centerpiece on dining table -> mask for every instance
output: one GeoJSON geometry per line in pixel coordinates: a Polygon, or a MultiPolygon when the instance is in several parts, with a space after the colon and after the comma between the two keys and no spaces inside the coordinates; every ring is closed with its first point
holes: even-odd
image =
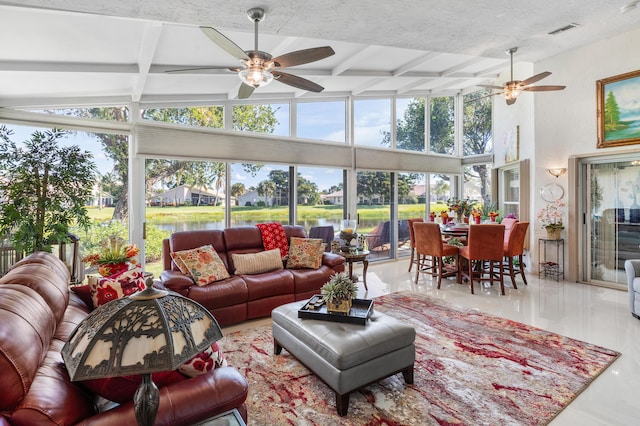
{"type": "Polygon", "coordinates": [[[99,252],[90,254],[82,258],[82,261],[87,263],[91,266],[97,266],[99,274],[105,277],[114,275],[128,270],[131,266],[135,267],[138,263],[136,257],[139,253],[139,248],[134,244],[129,244],[119,237],[114,236],[110,236],[109,239],[101,242],[99,252]]]}
{"type": "Polygon", "coordinates": [[[455,216],[455,222],[459,224],[464,222],[464,217],[468,217],[470,216],[476,201],[468,198],[462,199],[454,198],[447,199],[447,203],[450,211],[452,211],[455,216]]]}

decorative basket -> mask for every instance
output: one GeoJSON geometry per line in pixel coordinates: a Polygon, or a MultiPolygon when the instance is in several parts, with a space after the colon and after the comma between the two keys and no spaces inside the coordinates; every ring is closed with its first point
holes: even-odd
{"type": "Polygon", "coordinates": [[[352,304],[352,299],[342,299],[336,303],[332,301],[328,300],[327,303],[327,312],[340,313],[349,314],[352,304]]]}
{"type": "Polygon", "coordinates": [[[548,229],[546,230],[547,234],[547,239],[550,240],[559,240],[561,237],[561,233],[562,229],[560,228],[555,228],[553,229],[548,229]]]}

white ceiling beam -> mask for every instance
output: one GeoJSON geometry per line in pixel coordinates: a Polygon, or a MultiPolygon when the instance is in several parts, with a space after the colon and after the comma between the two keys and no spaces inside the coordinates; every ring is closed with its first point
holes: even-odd
{"type": "Polygon", "coordinates": [[[435,79],[437,77],[429,77],[427,78],[423,78],[412,82],[404,86],[397,90],[397,94],[401,95],[406,93],[414,89],[435,79]]]}
{"type": "Polygon", "coordinates": [[[371,90],[374,87],[387,79],[381,78],[373,78],[366,81],[359,86],[353,89],[351,93],[355,96],[371,90]]]}
{"type": "Polygon", "coordinates": [[[163,27],[163,24],[158,22],[152,22],[150,25],[146,26],[140,46],[138,61],[138,66],[140,71],[138,77],[133,85],[132,92],[132,101],[137,103],[140,99],[144,90],[153,58],[155,54],[163,27]]]}
{"type": "Polygon", "coordinates": [[[450,76],[460,70],[481,62],[484,59],[476,57],[469,60],[463,62],[446,70],[442,72],[440,76],[442,77],[446,77],[450,76]]]}
{"type": "Polygon", "coordinates": [[[331,71],[331,76],[337,76],[341,75],[355,64],[359,64],[366,61],[366,60],[377,52],[381,47],[379,46],[366,46],[366,47],[350,54],[347,59],[343,60],[340,65],[334,67],[331,71]]]}
{"type": "Polygon", "coordinates": [[[106,73],[129,74],[135,74],[139,72],[139,68],[137,64],[119,64],[97,63],[63,62],[35,61],[0,61],[0,71],[23,72],[63,72],[86,73],[106,73]]]}
{"type": "Polygon", "coordinates": [[[395,77],[400,76],[404,74],[410,70],[418,66],[431,61],[443,55],[442,53],[430,52],[426,54],[407,63],[392,71],[392,75],[395,77]]]}

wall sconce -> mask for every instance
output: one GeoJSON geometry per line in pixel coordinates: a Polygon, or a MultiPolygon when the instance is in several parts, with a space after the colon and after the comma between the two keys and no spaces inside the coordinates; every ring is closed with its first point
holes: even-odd
{"type": "Polygon", "coordinates": [[[557,178],[565,174],[567,170],[566,168],[550,168],[546,169],[551,175],[556,177],[557,178]]]}

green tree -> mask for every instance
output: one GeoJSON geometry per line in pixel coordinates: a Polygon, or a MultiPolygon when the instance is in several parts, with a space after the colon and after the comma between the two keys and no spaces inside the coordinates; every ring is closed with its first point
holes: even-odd
{"type": "Polygon", "coordinates": [[[607,95],[604,106],[604,116],[605,126],[608,126],[610,128],[614,128],[619,122],[619,108],[615,96],[611,90],[607,95]]]}
{"type": "Polygon", "coordinates": [[[237,199],[235,200],[238,200],[240,196],[246,192],[246,188],[244,184],[239,182],[238,183],[234,183],[231,188],[231,195],[237,199]]]}
{"type": "Polygon", "coordinates": [[[274,182],[270,180],[264,180],[259,183],[257,187],[258,194],[265,197],[265,206],[269,207],[270,203],[267,200],[276,192],[276,186],[274,182]]]}
{"type": "MultiPolygon", "coordinates": [[[[430,105],[430,143],[431,151],[437,153],[453,155],[455,152],[455,137],[454,126],[455,122],[454,105],[454,97],[432,97],[430,105]]],[[[420,119],[418,117],[413,119],[420,119]]]]}
{"type": "Polygon", "coordinates": [[[68,240],[69,226],[76,224],[86,228],[89,222],[86,205],[91,196],[91,192],[97,173],[92,154],[76,146],[64,147],[59,145],[58,140],[65,136],[66,132],[55,128],[50,131],[32,133],[31,138],[24,142],[24,147],[17,145],[9,139],[12,132],[3,125],[0,129],[0,169],[3,173],[0,183],[0,194],[4,201],[0,205],[0,235],[11,235],[12,242],[18,250],[28,253],[36,251],[50,251],[52,244],[68,240]]]}
{"type": "MultiPolygon", "coordinates": [[[[463,101],[463,153],[467,156],[487,153],[492,151],[493,147],[492,138],[492,97],[488,96],[491,92],[488,88],[465,95],[463,101]]],[[[480,183],[480,190],[482,199],[485,205],[490,202],[490,168],[485,164],[477,164],[465,169],[465,182],[476,178],[480,183]]]]}
{"type": "Polygon", "coordinates": [[[302,176],[298,172],[297,181],[297,187],[298,203],[304,205],[314,205],[320,203],[320,195],[318,191],[318,188],[316,183],[310,181],[302,176]]]}
{"type": "MultiPolygon", "coordinates": [[[[407,107],[402,118],[397,119],[396,128],[396,146],[398,149],[425,152],[425,102],[424,98],[412,99],[407,107]]],[[[391,136],[390,132],[383,132],[383,137],[382,146],[391,146],[391,136]]]]}
{"type": "Polygon", "coordinates": [[[275,187],[276,203],[278,205],[289,205],[289,198],[288,200],[289,193],[289,172],[286,170],[280,170],[276,169],[270,171],[268,176],[270,181],[274,183],[275,187]]]}

